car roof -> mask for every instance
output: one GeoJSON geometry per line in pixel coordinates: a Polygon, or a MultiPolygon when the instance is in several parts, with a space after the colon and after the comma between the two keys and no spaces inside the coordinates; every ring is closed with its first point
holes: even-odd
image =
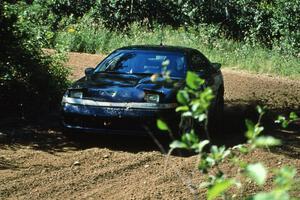
{"type": "Polygon", "coordinates": [[[179,52],[184,53],[188,53],[192,51],[194,51],[197,49],[190,48],[179,46],[174,46],[156,45],[135,45],[131,46],[128,46],[117,49],[118,50],[149,50],[164,51],[179,52]]]}

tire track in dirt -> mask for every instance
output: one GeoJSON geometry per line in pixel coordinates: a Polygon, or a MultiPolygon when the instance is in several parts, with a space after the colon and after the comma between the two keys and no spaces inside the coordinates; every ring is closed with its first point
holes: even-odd
{"type": "MultiPolygon", "coordinates": [[[[171,195],[167,191],[174,187],[180,188],[181,182],[176,175],[173,170],[167,171],[165,176],[163,170],[164,156],[157,152],[132,154],[123,152],[113,152],[106,149],[101,150],[95,148],[72,153],[72,158],[69,153],[59,153],[55,156],[51,156],[47,161],[51,161],[57,166],[62,166],[58,169],[49,169],[43,172],[40,168],[37,168],[39,162],[45,159],[47,153],[40,152],[33,160],[31,156],[32,151],[28,150],[22,151],[22,155],[27,158],[23,164],[19,164],[19,168],[26,169],[21,171],[14,171],[15,180],[5,180],[6,185],[2,185],[5,182],[0,181],[2,187],[1,192],[1,197],[9,198],[27,199],[29,194],[32,199],[43,199],[52,198],[56,199],[67,198],[67,199],[78,198],[115,199],[123,199],[125,193],[126,199],[134,197],[139,199],[142,195],[149,198],[154,195],[158,197],[162,197],[162,195],[171,195]],[[78,159],[81,164],[77,166],[68,165],[78,159]],[[150,184],[152,189],[147,192],[139,194],[141,190],[145,190],[150,184]],[[103,166],[99,165],[103,159],[110,164],[103,166]],[[156,193],[157,187],[160,192],[156,193]],[[55,194],[57,198],[52,195],[55,194]]],[[[181,170],[186,171],[190,166],[183,163],[183,159],[177,158],[172,158],[173,162],[181,161],[178,166],[181,170]],[[184,164],[186,167],[179,167],[184,164]]],[[[176,197],[175,192],[186,193],[187,188],[183,187],[180,189],[176,189],[172,196],[176,197]]],[[[12,159],[15,155],[10,155],[12,159]]],[[[181,199],[179,195],[176,199],[181,199]]],[[[1,174],[6,171],[0,171],[1,174]]]]}
{"type": "MultiPolygon", "coordinates": [[[[25,170],[18,170],[12,169],[0,170],[0,199],[91,199],[192,199],[193,197],[186,185],[191,184],[196,186],[207,178],[205,175],[201,175],[198,171],[195,164],[197,160],[196,156],[186,158],[170,156],[167,169],[164,173],[165,157],[158,152],[142,152],[135,154],[130,153],[113,151],[106,149],[93,148],[84,150],[71,152],[59,152],[54,155],[47,158],[49,153],[40,151],[34,159],[30,156],[34,151],[27,149],[13,154],[7,153],[6,155],[15,160],[20,154],[25,158],[23,162],[18,164],[19,169],[27,169],[25,170]],[[43,172],[41,168],[37,167],[42,160],[60,168],[51,168],[43,172]],[[7,174],[13,176],[21,177],[13,180],[6,180],[7,174]],[[183,178],[190,181],[182,182],[181,178],[176,174],[178,170],[183,178]],[[79,161],[80,165],[76,166],[72,166],[73,161],[79,161]],[[101,164],[104,159],[109,164],[102,166],[101,164]],[[21,178],[22,173],[28,175],[21,178]]],[[[267,166],[280,167],[286,164],[300,166],[300,159],[287,158],[282,155],[272,154],[270,152],[262,150],[256,150],[243,159],[246,161],[253,162],[264,162],[267,166]]],[[[244,193],[239,194],[240,197],[259,191],[260,188],[255,187],[253,183],[248,183],[245,187],[244,193]]],[[[230,177],[236,174],[238,168],[232,167],[229,163],[225,163],[219,167],[227,171],[230,177]]],[[[205,199],[205,189],[198,190],[200,199],[205,199]]],[[[271,188],[271,178],[265,186],[266,190],[271,188]]],[[[294,191],[296,197],[298,191],[294,191]]],[[[8,147],[6,151],[10,151],[8,147]]]]}

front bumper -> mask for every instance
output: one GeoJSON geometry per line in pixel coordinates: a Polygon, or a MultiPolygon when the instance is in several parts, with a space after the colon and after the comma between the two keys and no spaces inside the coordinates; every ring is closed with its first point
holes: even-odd
{"type": "Polygon", "coordinates": [[[146,127],[156,131],[156,119],[161,118],[170,121],[174,121],[178,117],[175,111],[176,104],[171,104],[135,103],[126,103],[104,102],[89,100],[69,98],[64,98],[62,104],[62,123],[64,127],[71,129],[77,129],[85,131],[115,133],[144,132],[146,127]]]}

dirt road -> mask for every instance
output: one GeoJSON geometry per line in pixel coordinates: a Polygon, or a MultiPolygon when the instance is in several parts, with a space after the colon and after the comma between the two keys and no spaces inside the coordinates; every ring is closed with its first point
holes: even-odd
{"type": "MultiPolygon", "coordinates": [[[[58,116],[54,114],[34,122],[13,122],[0,126],[0,133],[5,134],[0,145],[0,199],[122,199],[192,199],[195,194],[201,199],[205,199],[205,190],[196,190],[191,186],[196,186],[207,178],[199,173],[196,168],[197,157],[178,153],[170,158],[168,162],[155,143],[148,137],[120,136],[109,135],[79,134],[69,139],[60,133],[58,122],[58,116]]],[[[266,132],[284,139],[284,146],[273,149],[269,152],[264,150],[257,150],[243,160],[264,162],[268,166],[277,168],[286,165],[294,165],[300,170],[300,124],[295,124],[287,131],[282,130],[278,127],[272,125],[273,115],[278,110],[286,111],[289,109],[300,110],[300,82],[279,78],[252,74],[224,69],[226,106],[225,117],[227,124],[224,131],[224,137],[220,143],[230,146],[243,142],[244,118],[256,119],[256,116],[252,106],[257,103],[267,104],[272,110],[265,121],[266,127],[266,132]]],[[[83,69],[87,66],[93,66],[101,60],[103,56],[71,53],[69,62],[65,65],[73,67],[73,79],[80,77],[83,73],[83,69]]],[[[238,194],[238,199],[259,190],[253,183],[247,182],[246,187],[243,193],[238,194]]],[[[222,167],[232,176],[238,172],[226,162],[222,167]]],[[[169,139],[163,137],[159,140],[167,151],[169,139]]],[[[295,188],[292,195],[300,197],[300,190],[295,188]]],[[[269,190],[271,184],[271,178],[264,187],[269,190]]]]}

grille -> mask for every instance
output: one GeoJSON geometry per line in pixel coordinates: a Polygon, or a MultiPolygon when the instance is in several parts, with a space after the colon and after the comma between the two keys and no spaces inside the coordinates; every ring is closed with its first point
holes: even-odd
{"type": "Polygon", "coordinates": [[[64,122],[69,125],[72,126],[77,126],[85,128],[101,129],[118,130],[126,130],[139,131],[143,131],[145,125],[149,126],[154,127],[155,123],[155,120],[151,119],[145,119],[141,120],[133,118],[113,118],[107,119],[96,117],[86,116],[70,115],[66,115],[68,116],[64,116],[64,122]]]}

